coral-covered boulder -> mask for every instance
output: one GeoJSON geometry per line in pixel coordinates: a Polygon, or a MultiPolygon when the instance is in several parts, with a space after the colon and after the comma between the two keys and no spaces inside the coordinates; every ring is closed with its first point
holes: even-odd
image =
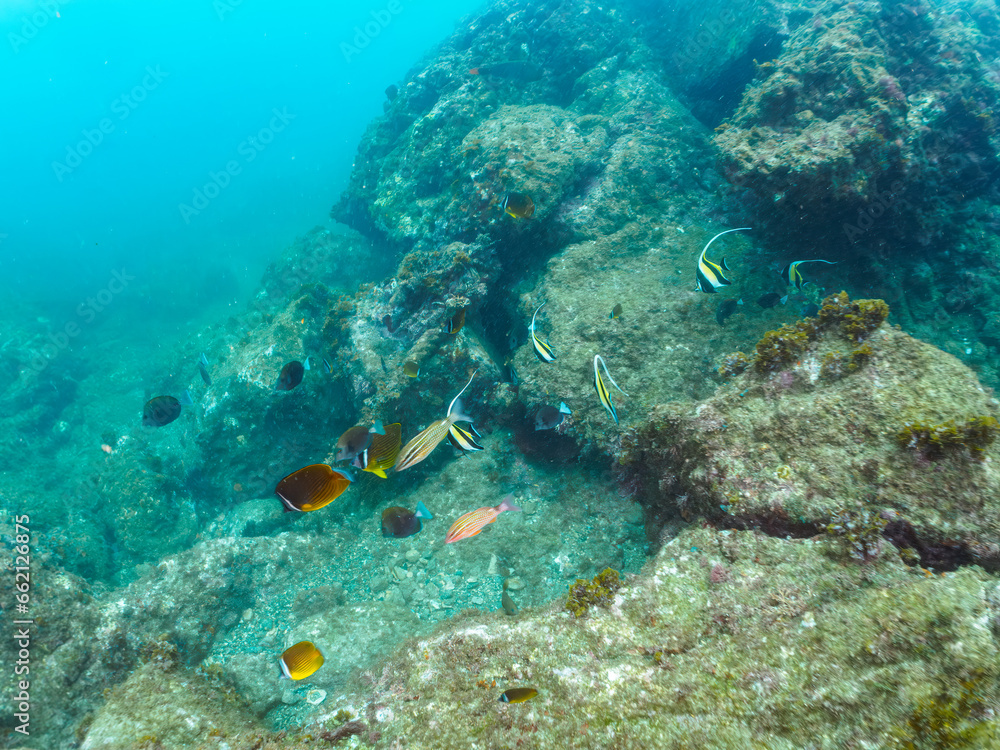
{"type": "Polygon", "coordinates": [[[883,302],[867,300],[852,302],[843,294],[828,298],[819,315],[769,333],[759,342],[752,359],[728,356],[722,367],[732,378],[711,397],[693,405],[664,404],[651,410],[648,423],[626,437],[622,459],[647,480],[659,504],[675,504],[685,515],[704,514],[718,523],[765,528],[775,533],[827,532],[846,537],[862,560],[871,556],[886,536],[927,565],[947,568],[972,560],[989,565],[1000,564],[1000,551],[994,531],[1000,523],[1000,473],[997,469],[998,402],[978,384],[975,375],[953,357],[881,323],[888,311],[883,302]]]}

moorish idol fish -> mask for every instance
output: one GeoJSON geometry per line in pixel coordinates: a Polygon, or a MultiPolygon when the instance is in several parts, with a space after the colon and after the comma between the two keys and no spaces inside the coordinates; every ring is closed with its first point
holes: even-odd
{"type": "Polygon", "coordinates": [[[696,290],[708,293],[715,293],[719,287],[731,285],[731,281],[724,276],[723,271],[730,271],[724,257],[720,265],[707,260],[705,256],[708,248],[719,236],[732,232],[752,229],[748,227],[726,230],[716,235],[705,245],[699,257],[696,270],[696,290]]]}
{"type": "Polygon", "coordinates": [[[791,262],[782,269],[781,275],[787,284],[794,285],[800,292],[806,284],[812,282],[806,282],[797,267],[803,263],[816,262],[820,262],[828,264],[836,264],[836,262],[832,262],[820,259],[806,260],[791,262]]]}
{"type": "Polygon", "coordinates": [[[536,310],[533,315],[530,330],[529,328],[534,351],[539,360],[543,362],[550,363],[554,361],[555,357],[551,348],[548,344],[541,341],[536,334],[535,329],[535,325],[537,313],[546,303],[542,303],[536,310]]]}
{"type": "Polygon", "coordinates": [[[470,385],[477,371],[473,373],[468,382],[450,404],[445,418],[434,422],[413,438],[403,447],[395,467],[396,472],[404,470],[424,460],[449,433],[451,427],[458,421],[470,422],[474,421],[464,414],[462,404],[459,398],[470,385]]]}
{"type": "Polygon", "coordinates": [[[317,647],[310,641],[302,641],[290,647],[283,652],[279,661],[281,672],[282,679],[301,680],[315,673],[324,663],[324,657],[317,647]]]}
{"type": "Polygon", "coordinates": [[[478,442],[482,437],[471,423],[467,428],[463,428],[453,423],[449,429],[448,436],[449,441],[455,448],[464,452],[471,452],[480,451],[484,449],[478,442]]]}
{"type": "Polygon", "coordinates": [[[594,384],[600,400],[605,409],[610,413],[617,425],[619,422],[616,410],[611,400],[609,392],[598,369],[598,362],[603,367],[605,374],[611,382],[614,387],[627,396],[629,395],[620,388],[611,377],[604,361],[600,355],[595,355],[594,360],[594,384]]]}

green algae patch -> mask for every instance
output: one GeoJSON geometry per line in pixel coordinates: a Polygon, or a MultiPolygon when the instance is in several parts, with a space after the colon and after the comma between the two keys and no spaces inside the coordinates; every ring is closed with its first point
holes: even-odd
{"type": "Polygon", "coordinates": [[[615,593],[622,586],[618,571],[607,568],[589,581],[579,578],[570,588],[569,595],[565,607],[577,617],[584,616],[593,606],[606,606],[611,603],[615,593]]]}
{"type": "Polygon", "coordinates": [[[937,460],[956,451],[967,450],[973,458],[981,459],[985,451],[995,440],[1000,430],[1000,422],[993,416],[979,416],[970,418],[963,423],[957,423],[954,419],[938,425],[919,422],[907,423],[897,434],[897,441],[902,448],[916,451],[931,460],[937,460]]]}

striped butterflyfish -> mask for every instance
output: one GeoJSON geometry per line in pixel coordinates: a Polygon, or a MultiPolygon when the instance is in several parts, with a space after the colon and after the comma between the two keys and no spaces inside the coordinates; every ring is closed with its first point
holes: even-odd
{"type": "Polygon", "coordinates": [[[324,657],[317,647],[310,641],[302,641],[291,646],[282,653],[279,662],[282,678],[301,680],[315,673],[324,664],[324,657]]]}
{"type": "Polygon", "coordinates": [[[555,357],[551,347],[537,336],[535,327],[537,313],[546,303],[543,302],[535,311],[533,315],[531,324],[529,329],[534,351],[539,360],[543,362],[550,363],[554,361],[555,357]]]}
{"type": "Polygon", "coordinates": [[[699,257],[696,270],[696,290],[708,293],[715,293],[719,287],[731,285],[731,281],[725,277],[723,271],[730,271],[723,257],[721,266],[706,259],[706,253],[710,245],[719,237],[730,232],[741,231],[751,229],[748,227],[726,230],[712,237],[702,250],[699,257]]]}
{"type": "Polygon", "coordinates": [[[481,436],[471,423],[466,428],[461,427],[456,424],[452,424],[449,429],[448,436],[449,441],[455,448],[464,452],[472,452],[484,450],[483,446],[479,444],[478,440],[482,440],[481,436]]]}
{"type": "Polygon", "coordinates": [[[538,691],[533,688],[511,688],[502,693],[498,699],[500,702],[511,703],[519,703],[527,701],[538,695],[538,691]]]}
{"type": "Polygon", "coordinates": [[[453,316],[446,322],[445,327],[446,332],[451,335],[456,335],[461,330],[464,325],[466,317],[466,312],[467,308],[463,307],[455,312],[453,316]]]}
{"type": "Polygon", "coordinates": [[[498,506],[480,508],[462,515],[452,524],[447,533],[445,543],[450,543],[474,536],[479,534],[485,526],[496,520],[500,513],[507,511],[521,511],[521,507],[513,505],[513,494],[508,494],[498,506]]]}
{"type": "Polygon", "coordinates": [[[617,425],[619,422],[616,410],[611,400],[609,391],[606,386],[598,368],[598,362],[603,368],[605,374],[615,388],[625,395],[629,395],[618,386],[610,375],[603,359],[600,355],[595,355],[594,360],[594,384],[600,400],[605,409],[610,413],[617,425]]]}
{"type": "Polygon", "coordinates": [[[353,465],[382,478],[386,478],[386,470],[392,468],[400,452],[401,442],[401,423],[393,423],[384,427],[383,434],[373,435],[369,445],[354,458],[353,465]]]}
{"type": "Polygon", "coordinates": [[[395,466],[395,471],[401,471],[418,463],[426,458],[449,433],[451,427],[458,421],[467,422],[472,422],[471,418],[465,415],[460,397],[472,382],[477,371],[473,373],[468,382],[450,404],[445,418],[434,422],[413,438],[403,447],[395,466]]]}
{"type": "Polygon", "coordinates": [[[347,470],[333,468],[325,464],[313,464],[298,470],[283,478],[278,484],[275,491],[286,511],[315,511],[329,504],[343,493],[354,479],[347,470]]]}
{"type": "Polygon", "coordinates": [[[812,260],[806,260],[791,262],[782,269],[781,275],[787,284],[794,285],[797,290],[801,291],[806,284],[812,282],[806,282],[798,268],[798,266],[804,263],[808,263],[819,262],[829,264],[836,264],[836,262],[832,262],[821,259],[816,259],[812,260]]]}
{"type": "Polygon", "coordinates": [[[535,213],[535,205],[531,197],[525,194],[517,192],[512,192],[507,194],[503,202],[502,207],[505,212],[513,218],[530,218],[535,213]]]}

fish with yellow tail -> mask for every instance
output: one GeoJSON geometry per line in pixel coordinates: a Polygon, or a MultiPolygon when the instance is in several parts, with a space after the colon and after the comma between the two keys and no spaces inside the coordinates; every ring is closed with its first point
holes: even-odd
{"type": "Polygon", "coordinates": [[[539,360],[546,363],[550,363],[554,361],[555,357],[551,347],[537,336],[535,327],[537,314],[546,303],[542,303],[534,312],[529,330],[535,354],[539,360]]]}
{"type": "Polygon", "coordinates": [[[715,293],[720,287],[730,285],[731,281],[725,277],[723,271],[730,271],[724,257],[720,265],[707,260],[706,253],[710,245],[717,239],[723,235],[732,232],[749,230],[749,227],[726,230],[711,238],[700,253],[696,269],[696,291],[701,291],[707,293],[715,293]]]}
{"type": "Polygon", "coordinates": [[[619,421],[615,407],[610,398],[610,393],[601,376],[598,367],[599,362],[603,368],[605,375],[615,388],[625,395],[630,395],[620,388],[609,374],[606,364],[599,354],[594,356],[594,384],[600,400],[605,409],[610,413],[617,425],[619,421]]]}
{"type": "Polygon", "coordinates": [[[792,262],[785,266],[780,273],[782,277],[788,285],[794,285],[797,290],[801,291],[806,284],[813,283],[805,280],[798,268],[798,266],[804,263],[814,263],[818,262],[828,264],[836,264],[836,262],[827,261],[822,259],[815,259],[813,260],[804,260],[792,262]]]}
{"type": "Polygon", "coordinates": [[[393,467],[400,452],[401,440],[401,423],[394,423],[385,426],[382,434],[373,435],[369,445],[354,457],[352,465],[363,470],[385,479],[387,470],[393,467]]]}
{"type": "Polygon", "coordinates": [[[472,382],[477,371],[473,373],[465,387],[455,397],[450,404],[445,418],[434,422],[408,442],[402,449],[395,465],[395,471],[402,471],[424,460],[449,433],[455,422],[472,422],[471,418],[465,415],[460,397],[472,382]]]}
{"type": "Polygon", "coordinates": [[[512,504],[513,494],[508,494],[497,507],[483,507],[465,514],[458,518],[449,529],[444,543],[450,543],[474,536],[480,533],[485,526],[495,521],[499,514],[505,511],[521,511],[521,508],[512,504]]]}

